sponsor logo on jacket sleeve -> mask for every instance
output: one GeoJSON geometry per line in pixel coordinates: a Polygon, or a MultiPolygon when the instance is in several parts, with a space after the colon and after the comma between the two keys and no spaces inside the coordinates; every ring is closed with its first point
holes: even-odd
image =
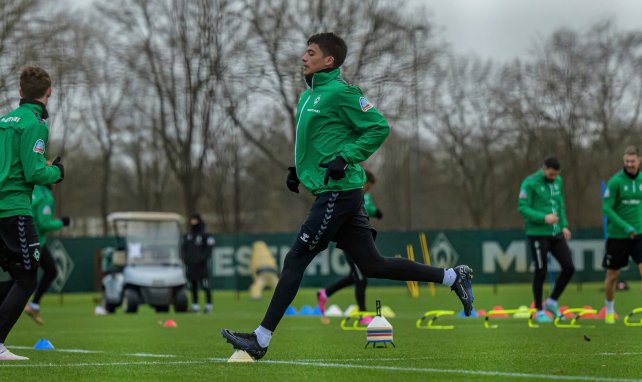
{"type": "Polygon", "coordinates": [[[368,110],[374,106],[363,96],[359,98],[359,104],[363,112],[367,111],[368,110]]]}
{"type": "Polygon", "coordinates": [[[45,150],[45,143],[42,139],[38,139],[35,143],[33,149],[33,151],[39,154],[44,154],[45,150]]]}

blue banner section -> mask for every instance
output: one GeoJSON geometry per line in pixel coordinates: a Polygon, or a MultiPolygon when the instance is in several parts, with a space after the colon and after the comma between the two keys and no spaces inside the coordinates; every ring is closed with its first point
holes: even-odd
{"type": "MultiPolygon", "coordinates": [[[[421,232],[380,232],[377,238],[377,246],[383,256],[396,256],[407,257],[408,245],[412,246],[416,262],[425,262],[419,234],[425,233],[427,240],[427,249],[433,266],[450,267],[460,264],[467,264],[475,270],[475,283],[492,283],[531,282],[533,263],[527,251],[526,238],[522,230],[483,230],[479,231],[437,230],[421,232]]],[[[275,257],[277,264],[281,267],[291,244],[295,238],[295,233],[279,234],[216,235],[216,245],[212,254],[211,281],[214,289],[246,289],[252,281],[250,266],[252,255],[252,244],[258,240],[265,241],[275,257]]],[[[59,240],[75,265],[66,282],[62,290],[71,292],[96,290],[100,288],[100,251],[102,247],[115,245],[114,238],[63,238],[59,240]]],[[[603,232],[600,228],[572,232],[574,237],[569,243],[576,269],[572,282],[600,281],[605,277],[601,264],[604,248],[603,232]]],[[[313,287],[322,287],[347,274],[349,269],[342,251],[333,245],[319,254],[312,262],[306,271],[302,286],[313,287]]],[[[623,279],[628,280],[638,280],[640,276],[636,265],[632,263],[623,272],[623,279]]],[[[402,282],[371,279],[370,285],[406,285],[402,282]]],[[[551,258],[549,270],[556,273],[559,269],[557,262],[551,258]]]]}

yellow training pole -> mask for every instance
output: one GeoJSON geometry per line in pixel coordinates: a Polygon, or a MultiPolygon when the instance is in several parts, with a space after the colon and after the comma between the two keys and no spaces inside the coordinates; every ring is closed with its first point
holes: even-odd
{"type": "MultiPolygon", "coordinates": [[[[430,257],[427,245],[427,241],[425,233],[421,232],[419,236],[421,247],[425,265],[426,265],[430,266],[431,264],[430,257]]],[[[429,285],[430,293],[433,298],[436,294],[436,291],[435,286],[433,282],[430,282],[429,285]]]]}
{"type": "MultiPolygon", "coordinates": [[[[408,288],[412,297],[414,298],[418,298],[419,296],[419,292],[418,285],[417,281],[407,281],[408,288]]],[[[414,261],[414,250],[411,244],[407,244],[406,251],[407,251],[407,255],[409,260],[414,261]]]]}

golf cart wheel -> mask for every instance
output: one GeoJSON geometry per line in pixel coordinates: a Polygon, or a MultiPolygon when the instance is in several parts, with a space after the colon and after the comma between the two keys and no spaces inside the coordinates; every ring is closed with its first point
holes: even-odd
{"type": "Polygon", "coordinates": [[[116,310],[118,306],[117,304],[112,304],[106,303],[105,306],[105,310],[109,313],[115,313],[116,310]]]}
{"type": "Polygon", "coordinates": [[[180,289],[176,290],[173,303],[175,312],[187,312],[188,308],[188,298],[187,294],[184,289],[180,288],[180,289]]]}
{"type": "Polygon", "coordinates": [[[126,313],[137,313],[140,300],[138,293],[136,290],[129,288],[124,290],[123,306],[126,313]]]}

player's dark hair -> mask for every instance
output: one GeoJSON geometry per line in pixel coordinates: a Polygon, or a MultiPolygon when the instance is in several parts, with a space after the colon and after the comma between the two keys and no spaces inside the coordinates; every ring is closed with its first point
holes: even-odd
{"type": "Polygon", "coordinates": [[[316,34],[310,37],[307,42],[308,45],[314,43],[318,45],[324,55],[334,57],[334,68],[340,67],[344,62],[347,55],[347,46],[345,42],[342,38],[331,32],[325,32],[316,34]]]}
{"type": "Polygon", "coordinates": [[[544,166],[548,168],[551,168],[555,170],[560,170],[561,166],[559,161],[557,157],[555,156],[550,156],[544,160],[544,166]]]}
{"type": "Polygon", "coordinates": [[[624,155],[634,155],[639,156],[639,151],[637,147],[635,146],[627,146],[624,151],[624,155]]]}
{"type": "Polygon", "coordinates": [[[20,88],[25,99],[38,99],[43,97],[51,86],[51,80],[49,74],[43,69],[37,66],[27,66],[23,68],[20,77],[20,88]]]}
{"type": "Polygon", "coordinates": [[[374,185],[376,181],[375,178],[374,174],[368,170],[365,170],[366,180],[366,182],[369,182],[374,185]]]}

